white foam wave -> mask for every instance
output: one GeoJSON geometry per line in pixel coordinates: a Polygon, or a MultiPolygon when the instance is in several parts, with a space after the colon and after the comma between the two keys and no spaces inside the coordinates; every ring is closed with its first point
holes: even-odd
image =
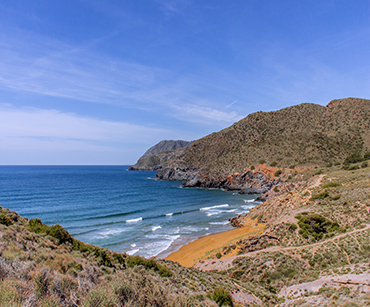
{"type": "Polygon", "coordinates": [[[133,223],[137,222],[142,221],[142,217],[134,219],[130,219],[126,220],[126,223],[133,223]]]}
{"type": "Polygon", "coordinates": [[[214,211],[207,213],[207,216],[211,216],[216,215],[223,213],[231,213],[236,211],[236,209],[231,209],[233,210],[220,210],[214,211]]]}
{"type": "Polygon", "coordinates": [[[218,208],[228,207],[230,205],[226,204],[221,204],[223,205],[217,205],[210,207],[206,207],[200,208],[200,210],[204,210],[204,211],[213,209],[218,208]]]}
{"type": "Polygon", "coordinates": [[[191,226],[185,226],[180,229],[180,233],[185,234],[187,234],[195,232],[199,232],[199,231],[203,230],[203,228],[199,228],[191,226]]]}
{"type": "Polygon", "coordinates": [[[130,255],[133,255],[139,251],[141,249],[135,249],[125,252],[130,255]]]}
{"type": "Polygon", "coordinates": [[[129,246],[133,247],[136,247],[136,244],[134,243],[129,246]]]}
{"type": "Polygon", "coordinates": [[[145,245],[144,246],[141,251],[143,257],[152,257],[157,255],[169,248],[172,243],[181,236],[179,235],[166,235],[161,237],[162,240],[149,243],[145,245]]]}
{"type": "Polygon", "coordinates": [[[174,214],[172,213],[167,213],[166,216],[172,216],[174,214]]]}
{"type": "Polygon", "coordinates": [[[216,222],[211,222],[208,224],[215,225],[226,225],[230,223],[227,219],[226,221],[216,222]]]}
{"type": "Polygon", "coordinates": [[[249,209],[253,207],[254,206],[245,205],[240,206],[244,209],[248,210],[249,212],[249,209]]]}
{"type": "Polygon", "coordinates": [[[161,229],[163,227],[159,226],[155,226],[151,228],[153,229],[152,230],[153,232],[157,230],[157,229],[161,229]]]}
{"type": "Polygon", "coordinates": [[[247,203],[255,202],[256,200],[257,199],[248,200],[244,199],[244,202],[247,203]]]}
{"type": "Polygon", "coordinates": [[[97,239],[102,239],[107,237],[111,235],[115,235],[127,231],[124,229],[119,228],[117,229],[106,229],[99,232],[97,234],[94,238],[97,239]]]}

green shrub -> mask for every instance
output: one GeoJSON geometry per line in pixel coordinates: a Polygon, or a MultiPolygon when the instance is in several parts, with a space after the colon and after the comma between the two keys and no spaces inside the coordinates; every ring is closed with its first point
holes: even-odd
{"type": "Polygon", "coordinates": [[[220,259],[222,256],[220,252],[219,251],[216,255],[216,258],[220,259]]]}
{"type": "Polygon", "coordinates": [[[290,231],[294,232],[298,227],[296,224],[293,223],[289,225],[289,231],[290,231]]]}
{"type": "Polygon", "coordinates": [[[368,161],[367,163],[366,161],[362,163],[361,166],[363,168],[365,168],[369,166],[368,161]]]}
{"type": "Polygon", "coordinates": [[[164,266],[158,264],[155,260],[151,259],[148,260],[140,257],[141,256],[130,256],[126,261],[127,266],[130,267],[134,267],[140,265],[145,266],[143,267],[147,270],[152,270],[156,272],[162,277],[170,277],[172,276],[172,272],[164,266]]]}
{"type": "Polygon", "coordinates": [[[114,296],[110,295],[107,290],[100,288],[102,289],[92,289],[87,295],[82,303],[82,307],[98,307],[96,306],[113,307],[118,306],[117,302],[114,298],[114,296]]]}
{"type": "Polygon", "coordinates": [[[364,160],[365,161],[370,160],[370,152],[366,152],[364,155],[363,161],[364,160]]]}
{"type": "Polygon", "coordinates": [[[295,169],[295,165],[290,165],[292,166],[289,166],[290,169],[295,169]]]}
{"type": "Polygon", "coordinates": [[[363,159],[360,153],[359,152],[355,152],[357,153],[354,153],[350,155],[346,158],[345,159],[343,163],[346,164],[350,164],[359,162],[363,161],[363,159]]]}
{"type": "Polygon", "coordinates": [[[95,255],[99,260],[99,265],[103,265],[107,267],[114,267],[114,266],[111,261],[111,260],[108,255],[106,251],[100,248],[97,248],[95,251],[95,255]]]}
{"type": "Polygon", "coordinates": [[[277,162],[275,161],[269,164],[271,165],[269,166],[273,167],[277,166],[277,162]]]}
{"type": "Polygon", "coordinates": [[[326,191],[325,191],[321,192],[322,193],[311,195],[313,196],[309,199],[312,200],[319,199],[323,199],[329,196],[329,193],[326,191]]]}
{"type": "Polygon", "coordinates": [[[73,239],[72,246],[73,249],[82,252],[92,252],[94,248],[90,245],[82,242],[76,239],[73,239]]]}
{"type": "Polygon", "coordinates": [[[211,295],[211,299],[217,303],[219,307],[220,306],[233,306],[232,295],[231,297],[230,293],[225,290],[221,288],[217,288],[219,289],[215,289],[211,295]]]}
{"type": "Polygon", "coordinates": [[[282,273],[279,271],[275,271],[270,275],[270,279],[275,280],[281,279],[282,277],[282,273]]]}
{"type": "Polygon", "coordinates": [[[322,186],[322,188],[326,188],[335,187],[341,186],[341,184],[336,182],[330,182],[322,186]]]}
{"type": "Polygon", "coordinates": [[[333,165],[330,161],[326,166],[327,168],[328,166],[328,168],[333,166],[333,165]]]}
{"type": "Polygon", "coordinates": [[[126,263],[124,257],[121,255],[123,254],[115,253],[114,252],[113,256],[116,261],[120,264],[125,266],[126,263]]]}
{"type": "Polygon", "coordinates": [[[58,240],[58,244],[62,244],[68,242],[72,243],[72,238],[68,231],[58,224],[51,226],[46,228],[46,234],[47,234],[57,239],[58,240]]]}
{"type": "Polygon", "coordinates": [[[46,233],[46,228],[47,226],[41,222],[41,219],[37,218],[35,219],[33,219],[29,220],[29,224],[28,225],[29,230],[36,233],[46,233]]]}
{"type": "Polygon", "coordinates": [[[354,170],[356,170],[360,168],[358,165],[354,165],[348,168],[349,171],[354,170]]]}
{"type": "Polygon", "coordinates": [[[342,164],[340,162],[336,162],[335,161],[334,166],[338,166],[342,164]]]}
{"type": "Polygon", "coordinates": [[[279,177],[282,173],[282,170],[277,170],[274,174],[275,177],[279,177]]]}
{"type": "Polygon", "coordinates": [[[331,196],[330,200],[336,200],[340,199],[341,195],[336,195],[332,197],[331,196]]]}
{"type": "Polygon", "coordinates": [[[13,223],[5,214],[1,214],[0,217],[0,224],[2,224],[6,226],[9,226],[13,224],[13,223]]]}
{"type": "Polygon", "coordinates": [[[267,162],[263,159],[261,159],[260,161],[259,159],[259,164],[265,164],[267,162]]]}
{"type": "Polygon", "coordinates": [[[281,192],[280,191],[276,185],[274,188],[274,192],[279,193],[277,192],[281,192]]]}
{"type": "Polygon", "coordinates": [[[283,275],[288,278],[293,278],[296,274],[297,276],[297,272],[292,268],[289,268],[282,272],[283,275]]]}
{"type": "Polygon", "coordinates": [[[310,235],[314,237],[314,239],[318,240],[323,238],[323,234],[329,232],[327,231],[332,231],[337,230],[339,226],[338,223],[333,223],[329,221],[324,217],[318,214],[308,215],[304,216],[300,215],[295,217],[299,219],[298,224],[300,228],[299,233],[306,239],[310,235]]]}
{"type": "Polygon", "coordinates": [[[253,165],[249,168],[252,170],[256,169],[255,168],[255,166],[253,165]]]}

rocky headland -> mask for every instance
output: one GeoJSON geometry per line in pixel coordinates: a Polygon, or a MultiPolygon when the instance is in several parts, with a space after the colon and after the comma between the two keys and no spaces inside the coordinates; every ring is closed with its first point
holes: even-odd
{"type": "Polygon", "coordinates": [[[332,100],[327,106],[305,103],[271,112],[256,112],[227,128],[195,141],[191,145],[156,169],[161,171],[156,175],[157,179],[186,181],[183,187],[218,188],[228,190],[234,190],[247,194],[263,194],[258,198],[263,201],[269,198],[299,188],[303,184],[293,183],[286,184],[288,178],[297,177],[301,173],[314,167],[338,164],[343,162],[346,157],[356,152],[363,153],[370,147],[370,121],[368,120],[370,111],[370,100],[355,98],[332,100]]]}
{"type": "Polygon", "coordinates": [[[140,157],[136,164],[130,166],[127,170],[159,170],[163,168],[172,163],[175,158],[185,153],[185,150],[193,143],[188,141],[178,140],[163,140],[150,148],[146,151],[142,157],[140,157]]]}

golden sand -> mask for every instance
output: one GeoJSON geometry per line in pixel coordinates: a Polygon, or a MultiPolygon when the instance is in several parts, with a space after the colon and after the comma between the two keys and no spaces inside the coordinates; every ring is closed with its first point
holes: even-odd
{"type": "Polygon", "coordinates": [[[251,223],[249,226],[234,229],[224,232],[208,235],[200,238],[183,246],[177,251],[169,255],[164,259],[177,262],[181,265],[187,267],[191,267],[197,262],[201,260],[205,260],[214,257],[216,253],[221,251],[223,247],[234,243],[241,239],[245,238],[249,236],[258,234],[262,232],[264,228],[264,224],[251,223]]]}

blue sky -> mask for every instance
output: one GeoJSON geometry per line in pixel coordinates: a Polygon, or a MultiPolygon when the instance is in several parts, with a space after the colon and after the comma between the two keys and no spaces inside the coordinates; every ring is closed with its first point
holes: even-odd
{"type": "Polygon", "coordinates": [[[164,139],[193,140],[222,129],[255,111],[270,111],[305,102],[311,102],[325,105],[332,99],[350,97],[370,98],[370,1],[260,1],[254,0],[216,1],[167,0],[109,1],[82,0],[24,1],[1,0],[0,8],[0,164],[133,164],[147,148],[164,139]]]}

